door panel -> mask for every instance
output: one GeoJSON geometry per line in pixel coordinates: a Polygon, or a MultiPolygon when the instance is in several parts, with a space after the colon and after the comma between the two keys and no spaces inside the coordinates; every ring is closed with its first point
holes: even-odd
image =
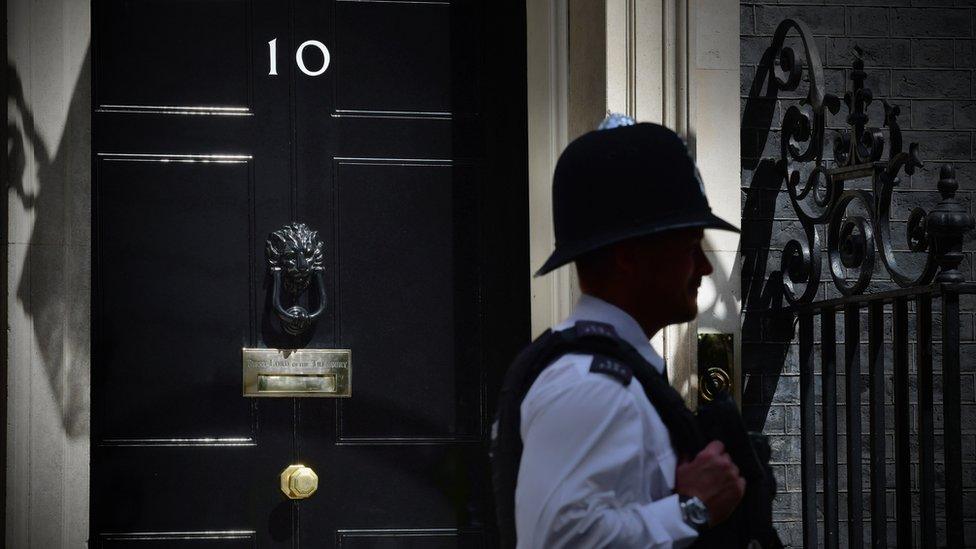
{"type": "MultiPolygon", "coordinates": [[[[92,536],[96,546],[235,547],[470,547],[492,542],[493,528],[486,448],[488,420],[502,370],[528,336],[524,54],[524,6],[482,2],[185,0],[181,2],[104,0],[93,5],[94,81],[94,146],[92,536]],[[326,311],[305,335],[285,334],[271,306],[272,281],[263,249],[269,233],[294,220],[317,230],[325,248],[326,311]],[[352,397],[347,399],[242,397],[241,347],[352,349],[352,397]],[[289,501],[279,490],[279,472],[294,462],[316,470],[320,489],[307,500],[289,501]],[[330,67],[320,76],[308,76],[295,63],[296,48],[313,39],[330,49],[330,67]],[[276,39],[278,75],[268,75],[271,39],[276,39]],[[508,37],[487,56],[486,36],[508,37]]],[[[310,45],[303,58],[309,70],[319,69],[323,56],[310,45]]]]}
{"type": "Polygon", "coordinates": [[[408,3],[336,2],[335,43],[336,71],[333,75],[336,92],[336,109],[340,112],[352,111],[421,113],[448,112],[452,111],[451,6],[445,3],[408,3]]]}
{"type": "Polygon", "coordinates": [[[246,107],[250,105],[250,65],[248,61],[250,2],[243,0],[142,0],[103,2],[109,17],[100,21],[98,61],[97,70],[108,77],[95,74],[95,93],[103,105],[225,107],[246,107]]]}
{"type": "Polygon", "coordinates": [[[465,371],[477,370],[478,333],[476,301],[478,296],[476,203],[470,192],[454,186],[471,183],[470,170],[457,170],[449,163],[389,162],[339,162],[336,173],[339,210],[337,260],[340,301],[336,312],[342,344],[355,349],[357,398],[340,402],[339,439],[439,438],[468,435],[477,437],[479,378],[463,375],[465,371]]]}
{"type": "Polygon", "coordinates": [[[253,437],[253,407],[240,396],[240,374],[233,369],[211,367],[216,364],[233,364],[240,359],[239,342],[253,339],[255,310],[249,252],[253,239],[251,177],[247,160],[204,163],[144,156],[107,156],[97,160],[98,261],[111,268],[100,269],[101,306],[112,313],[101,318],[100,338],[111,353],[103,357],[106,365],[98,394],[126,413],[104,416],[100,428],[103,438],[111,440],[141,438],[228,438],[253,437]]]}

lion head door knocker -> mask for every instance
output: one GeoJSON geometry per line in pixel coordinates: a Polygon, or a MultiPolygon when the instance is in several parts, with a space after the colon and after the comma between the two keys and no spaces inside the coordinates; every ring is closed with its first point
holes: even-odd
{"type": "Polygon", "coordinates": [[[273,306],[285,331],[293,336],[303,334],[324,311],[326,307],[326,293],[324,279],[323,244],[316,231],[311,230],[303,223],[293,223],[284,226],[280,229],[271,233],[267,241],[266,250],[267,259],[273,278],[273,306]],[[287,309],[282,305],[282,285],[294,302],[308,289],[314,280],[318,287],[318,302],[316,310],[311,313],[305,308],[296,303],[287,309]]]}

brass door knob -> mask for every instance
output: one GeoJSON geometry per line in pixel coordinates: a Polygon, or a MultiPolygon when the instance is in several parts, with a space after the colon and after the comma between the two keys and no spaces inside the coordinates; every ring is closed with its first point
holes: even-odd
{"type": "Polygon", "coordinates": [[[309,497],[317,490],[318,484],[318,477],[314,471],[310,468],[300,464],[289,466],[282,471],[280,477],[280,486],[283,493],[290,499],[304,499],[309,497]]]}

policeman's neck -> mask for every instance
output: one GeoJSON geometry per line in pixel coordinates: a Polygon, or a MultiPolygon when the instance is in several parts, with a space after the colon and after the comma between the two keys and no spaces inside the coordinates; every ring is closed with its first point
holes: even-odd
{"type": "Polygon", "coordinates": [[[635,319],[642,329],[647,339],[651,339],[658,332],[670,323],[659,307],[655,307],[654,303],[659,301],[650,296],[634,292],[620,285],[585,284],[581,278],[580,283],[581,292],[600,299],[617,307],[625,312],[635,319]]]}

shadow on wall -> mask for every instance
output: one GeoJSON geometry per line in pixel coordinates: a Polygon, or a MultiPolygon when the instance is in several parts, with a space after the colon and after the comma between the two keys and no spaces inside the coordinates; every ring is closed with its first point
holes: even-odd
{"type": "MultiPolygon", "coordinates": [[[[35,379],[39,368],[48,384],[47,389],[67,435],[72,438],[87,437],[89,432],[90,292],[90,181],[90,65],[90,49],[86,54],[70,99],[59,140],[54,144],[47,142],[26,99],[20,75],[9,60],[7,69],[8,89],[7,154],[10,202],[8,210],[12,249],[10,255],[10,292],[16,287],[16,305],[12,299],[8,315],[11,341],[11,369],[19,369],[35,379]],[[20,236],[28,227],[31,235],[25,242],[20,236]],[[27,332],[34,337],[28,352],[27,332]],[[30,360],[29,370],[23,363],[28,356],[30,360]],[[18,347],[25,348],[23,352],[13,350],[18,347]],[[18,275],[16,262],[21,262],[18,275]]],[[[31,392],[32,400],[45,393],[34,382],[31,392]]]]}
{"type": "Polygon", "coordinates": [[[770,128],[776,121],[777,92],[773,78],[773,49],[768,48],[760,61],[747,98],[741,122],[742,164],[743,173],[751,172],[752,178],[744,192],[745,199],[742,205],[743,223],[741,238],[744,264],[742,273],[743,335],[743,364],[742,399],[745,418],[750,429],[761,431],[764,427],[774,393],[786,362],[795,327],[795,315],[787,310],[783,286],[783,274],[779,269],[768,272],[771,255],[769,245],[773,238],[773,216],[757,216],[756,212],[774,212],[778,195],[787,169],[780,160],[763,159],[762,154],[770,137],[770,128]]]}
{"type": "MultiPolygon", "coordinates": [[[[693,330],[698,333],[721,332],[729,332],[729,319],[738,314],[738,305],[730,284],[733,274],[722,261],[710,258],[713,269],[713,273],[703,279],[699,293],[698,314],[696,324],[678,324],[677,348],[673,350],[676,357],[691,357],[698,354],[698,339],[694,333],[688,338],[687,330],[693,330]]],[[[687,402],[697,402],[698,395],[690,396],[693,391],[698,391],[702,380],[692,383],[692,378],[699,372],[692,368],[686,371],[678,369],[672,372],[672,383],[687,402]]]]}

